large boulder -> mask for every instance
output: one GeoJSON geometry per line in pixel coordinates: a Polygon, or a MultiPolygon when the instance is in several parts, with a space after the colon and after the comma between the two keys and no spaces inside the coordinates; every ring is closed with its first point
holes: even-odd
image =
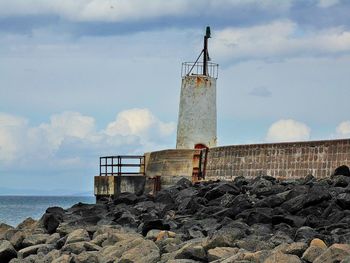
{"type": "Polygon", "coordinates": [[[350,255],[350,245],[348,244],[334,244],[327,249],[318,257],[312,262],[314,263],[323,263],[340,262],[348,256],[350,255]]]}
{"type": "Polygon", "coordinates": [[[346,176],[350,176],[350,171],[349,167],[345,165],[342,165],[338,167],[334,170],[333,176],[342,175],[346,176]]]}
{"type": "Polygon", "coordinates": [[[350,209],[350,193],[342,193],[337,196],[337,203],[344,209],[350,209]]]}
{"type": "Polygon", "coordinates": [[[51,207],[47,209],[45,214],[44,214],[40,220],[40,222],[49,234],[50,234],[54,233],[59,225],[63,220],[64,214],[64,209],[59,207],[51,207]]]}
{"type": "Polygon", "coordinates": [[[6,240],[1,240],[0,243],[0,262],[8,263],[10,260],[18,256],[16,251],[10,242],[6,240]]]}
{"type": "Polygon", "coordinates": [[[285,254],[281,252],[278,252],[271,255],[264,260],[264,263],[282,263],[286,262],[291,263],[302,263],[302,262],[299,258],[299,257],[295,255],[285,254]]]}
{"type": "Polygon", "coordinates": [[[47,234],[33,234],[35,235],[30,235],[23,240],[22,243],[23,247],[27,247],[46,243],[46,242],[49,237],[49,235],[47,234]]]}
{"type": "Polygon", "coordinates": [[[240,193],[240,189],[234,185],[226,182],[221,182],[215,187],[207,192],[204,196],[207,200],[212,200],[222,196],[227,193],[230,194],[234,195],[238,195],[240,193]]]}
{"type": "Polygon", "coordinates": [[[85,241],[90,241],[90,238],[88,232],[84,229],[78,229],[76,230],[75,230],[68,235],[65,244],[66,244],[78,242],[85,241]]]}
{"type": "Polygon", "coordinates": [[[115,262],[120,262],[120,263],[124,262],[145,263],[155,263],[159,262],[160,257],[160,253],[159,249],[155,243],[149,240],[144,240],[144,241],[132,248],[123,253],[122,256],[115,262]]]}

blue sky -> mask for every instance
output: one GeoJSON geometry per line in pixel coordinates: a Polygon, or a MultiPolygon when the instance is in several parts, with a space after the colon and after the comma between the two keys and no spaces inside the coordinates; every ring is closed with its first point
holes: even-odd
{"type": "Polygon", "coordinates": [[[350,137],[349,97],[350,69],[350,2],[343,0],[191,0],[49,0],[0,0],[0,186],[8,188],[49,190],[60,189],[66,193],[92,190],[93,177],[98,171],[98,156],[113,154],[137,154],[153,150],[175,147],[176,127],[181,80],[181,62],[194,60],[200,51],[205,27],[211,25],[212,35],[209,45],[211,58],[221,66],[217,85],[218,119],[218,141],[220,145],[262,142],[346,138],[350,137]]]}

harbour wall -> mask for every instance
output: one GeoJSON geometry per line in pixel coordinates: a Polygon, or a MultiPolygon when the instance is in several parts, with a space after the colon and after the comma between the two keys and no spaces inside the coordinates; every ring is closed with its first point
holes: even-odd
{"type": "Polygon", "coordinates": [[[317,178],[322,178],[329,177],[339,165],[350,165],[350,139],[344,139],[340,140],[331,140],[298,142],[276,143],[227,146],[213,148],[209,149],[207,161],[206,172],[205,178],[209,180],[221,179],[230,180],[237,176],[255,177],[261,175],[267,175],[282,179],[296,179],[311,174],[317,178]]]}

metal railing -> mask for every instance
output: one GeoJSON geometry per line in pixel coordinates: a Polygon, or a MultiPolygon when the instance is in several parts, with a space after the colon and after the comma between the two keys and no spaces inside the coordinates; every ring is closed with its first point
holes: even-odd
{"type": "Polygon", "coordinates": [[[144,163],[144,156],[132,155],[124,155],[122,156],[110,156],[100,157],[100,165],[99,170],[100,176],[111,176],[118,175],[116,176],[127,175],[136,175],[145,174],[144,163]]]}
{"type": "MultiPolygon", "coordinates": [[[[183,77],[191,75],[203,75],[203,62],[184,62],[183,64],[182,62],[181,76],[183,77]]],[[[218,64],[210,62],[207,62],[207,75],[210,77],[217,79],[218,77],[218,64]]]]}

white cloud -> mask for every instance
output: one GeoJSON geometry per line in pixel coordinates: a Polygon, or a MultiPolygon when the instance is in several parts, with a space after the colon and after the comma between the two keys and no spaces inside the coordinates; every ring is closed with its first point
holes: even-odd
{"type": "Polygon", "coordinates": [[[27,121],[23,118],[4,113],[0,113],[0,162],[8,162],[16,158],[18,153],[21,149],[21,144],[23,141],[23,131],[27,129],[27,121]]]}
{"type": "Polygon", "coordinates": [[[52,115],[49,123],[42,124],[37,128],[40,132],[44,134],[47,139],[48,143],[55,148],[59,147],[65,137],[75,137],[81,139],[86,139],[90,136],[92,136],[95,129],[95,121],[93,117],[85,116],[77,112],[62,112],[64,113],[52,115]]]}
{"type": "Polygon", "coordinates": [[[319,7],[323,8],[327,8],[333,6],[337,4],[339,4],[339,0],[319,0],[318,5],[319,7]]]}
{"type": "Polygon", "coordinates": [[[350,121],[344,121],[340,123],[336,128],[337,137],[342,137],[340,138],[348,137],[346,138],[350,137],[350,121]]]}
{"type": "Polygon", "coordinates": [[[309,140],[310,138],[310,129],[306,124],[290,119],[282,119],[272,124],[268,130],[266,137],[266,141],[271,142],[279,142],[296,141],[300,141],[309,140]]]}
{"type": "Polygon", "coordinates": [[[31,167],[49,166],[58,169],[62,168],[67,169],[69,165],[90,165],[91,161],[89,158],[96,155],[136,153],[141,154],[145,151],[148,151],[163,147],[166,142],[173,134],[175,127],[173,123],[162,122],[157,118],[147,109],[132,109],[121,112],[117,115],[116,120],[109,123],[105,129],[97,130],[94,118],[77,112],[65,112],[58,114],[52,115],[49,122],[32,127],[28,126],[28,121],[22,118],[3,113],[0,113],[0,163],[6,164],[10,168],[15,164],[17,169],[22,163],[29,171],[31,167]]]}
{"type": "Polygon", "coordinates": [[[156,132],[162,136],[167,136],[174,131],[174,125],[171,123],[163,123],[158,119],[147,109],[140,109],[136,108],[134,109],[126,110],[121,112],[117,115],[116,120],[107,125],[106,133],[111,136],[116,135],[130,135],[145,136],[152,128],[152,132],[156,132]]]}
{"type": "Polygon", "coordinates": [[[308,56],[315,56],[337,54],[344,52],[350,52],[350,32],[340,27],[334,28],[330,28],[317,31],[305,31],[294,22],[287,20],[277,21],[267,24],[243,28],[238,28],[230,27],[217,32],[212,40],[211,45],[212,52],[218,60],[225,61],[248,59],[269,59],[308,56]]]}

